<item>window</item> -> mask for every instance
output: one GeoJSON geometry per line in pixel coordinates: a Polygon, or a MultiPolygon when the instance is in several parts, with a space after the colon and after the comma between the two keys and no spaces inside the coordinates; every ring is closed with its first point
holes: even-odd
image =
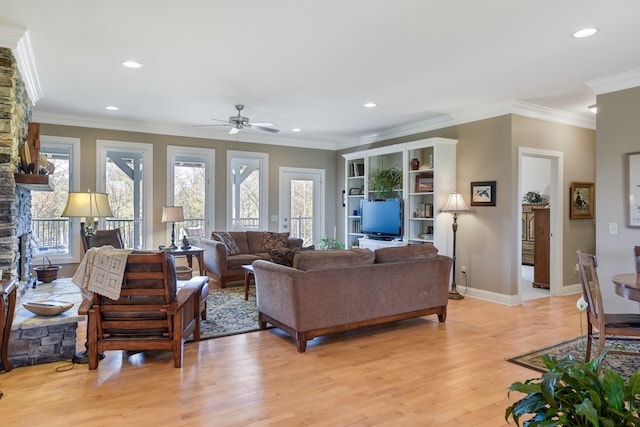
{"type": "Polygon", "coordinates": [[[227,212],[227,228],[233,230],[267,230],[267,214],[268,210],[267,199],[268,154],[264,153],[241,152],[237,151],[228,151],[227,155],[228,171],[227,212]]]}
{"type": "MultiPolygon", "coordinates": [[[[168,169],[169,173],[167,185],[168,192],[167,197],[167,205],[183,206],[185,221],[181,225],[185,227],[201,227],[205,232],[212,231],[215,223],[214,219],[215,205],[214,176],[215,150],[187,147],[167,146],[168,169]]],[[[185,233],[181,232],[180,236],[185,233]]]]}
{"type": "Polygon", "coordinates": [[[145,249],[152,240],[152,211],[153,183],[152,170],[153,148],[151,144],[97,140],[97,175],[98,191],[105,191],[108,195],[111,208],[114,216],[101,223],[99,228],[111,229],[120,228],[124,239],[125,248],[145,249]]]}
{"type": "Polygon", "coordinates": [[[79,160],[80,140],[73,138],[50,137],[42,135],[41,140],[40,155],[46,159],[46,168],[51,175],[54,191],[31,191],[31,225],[32,235],[38,247],[34,255],[34,265],[43,262],[45,256],[51,260],[59,263],[70,262],[77,262],[80,256],[79,224],[78,219],[63,218],[60,215],[65,207],[70,189],[76,189],[79,185],[79,160]]]}

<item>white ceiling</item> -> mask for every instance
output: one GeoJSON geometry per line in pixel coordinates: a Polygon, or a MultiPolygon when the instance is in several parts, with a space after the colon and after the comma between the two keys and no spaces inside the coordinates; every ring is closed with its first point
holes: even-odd
{"type": "Polygon", "coordinates": [[[140,0],[87,1],[83,0],[0,0],[0,25],[26,29],[42,94],[34,108],[35,121],[289,145],[341,148],[451,120],[455,122],[476,115],[506,112],[516,107],[553,113],[593,128],[595,121],[587,106],[596,102],[592,82],[640,70],[640,0],[540,0],[536,1],[492,0],[321,0],[192,0],[188,1],[140,0]],[[282,132],[274,135],[252,129],[228,136],[226,128],[193,128],[234,114],[235,103],[246,104],[244,114],[256,122],[274,122],[282,132]],[[597,27],[600,31],[589,39],[573,39],[569,34],[582,27],[597,27]],[[140,61],[144,66],[136,71],[120,66],[125,58],[140,61]],[[377,109],[362,108],[366,101],[377,102],[377,109]],[[117,105],[120,111],[106,112],[105,105],[117,105]],[[303,129],[299,134],[290,130],[295,127],[303,129]]]}

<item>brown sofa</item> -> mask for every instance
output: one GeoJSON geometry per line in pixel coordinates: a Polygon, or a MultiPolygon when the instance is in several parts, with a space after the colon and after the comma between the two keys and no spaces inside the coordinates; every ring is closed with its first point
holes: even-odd
{"type": "Polygon", "coordinates": [[[437,255],[437,249],[431,245],[410,245],[408,246],[378,249],[374,253],[368,249],[358,249],[339,251],[318,251],[300,252],[295,255],[293,268],[261,260],[253,262],[260,327],[264,329],[268,322],[293,336],[298,352],[305,352],[306,341],[319,336],[361,327],[437,313],[440,323],[446,320],[449,281],[452,261],[450,257],[437,255]]]}
{"type": "Polygon", "coordinates": [[[280,233],[265,231],[231,231],[227,232],[213,231],[210,239],[203,238],[199,240],[199,244],[204,250],[204,265],[206,270],[221,287],[225,288],[227,283],[244,279],[244,271],[241,266],[251,264],[257,260],[271,260],[270,251],[281,250],[294,250],[302,247],[303,239],[288,237],[288,233],[280,233]],[[224,233],[232,238],[237,248],[238,253],[229,254],[229,247],[222,241],[214,240],[215,235],[219,236],[224,233]],[[278,243],[283,246],[279,248],[278,243]]]}

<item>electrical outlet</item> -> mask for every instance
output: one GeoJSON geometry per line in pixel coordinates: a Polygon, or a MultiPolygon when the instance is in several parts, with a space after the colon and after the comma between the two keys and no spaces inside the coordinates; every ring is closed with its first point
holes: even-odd
{"type": "Polygon", "coordinates": [[[461,273],[466,274],[467,270],[467,267],[465,266],[461,266],[461,273]]]}

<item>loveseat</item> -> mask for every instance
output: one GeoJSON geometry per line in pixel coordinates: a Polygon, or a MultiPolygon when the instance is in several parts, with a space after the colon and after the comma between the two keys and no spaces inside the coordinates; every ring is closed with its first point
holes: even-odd
{"type": "Polygon", "coordinates": [[[256,284],[256,293],[260,327],[264,329],[268,322],[293,336],[298,352],[305,352],[307,340],[319,336],[377,324],[433,314],[437,315],[440,322],[446,321],[449,281],[452,261],[450,257],[437,255],[437,249],[432,245],[411,245],[407,246],[378,249],[374,252],[368,249],[357,249],[338,251],[310,251],[296,253],[292,268],[263,260],[253,262],[256,284]]]}
{"type": "Polygon", "coordinates": [[[257,260],[271,260],[274,255],[290,252],[292,259],[294,251],[302,247],[303,239],[290,237],[288,233],[280,233],[265,231],[212,231],[210,239],[205,238],[199,239],[199,244],[204,250],[204,265],[206,270],[221,287],[225,288],[227,283],[244,279],[244,271],[241,265],[248,265],[257,260]]]}

